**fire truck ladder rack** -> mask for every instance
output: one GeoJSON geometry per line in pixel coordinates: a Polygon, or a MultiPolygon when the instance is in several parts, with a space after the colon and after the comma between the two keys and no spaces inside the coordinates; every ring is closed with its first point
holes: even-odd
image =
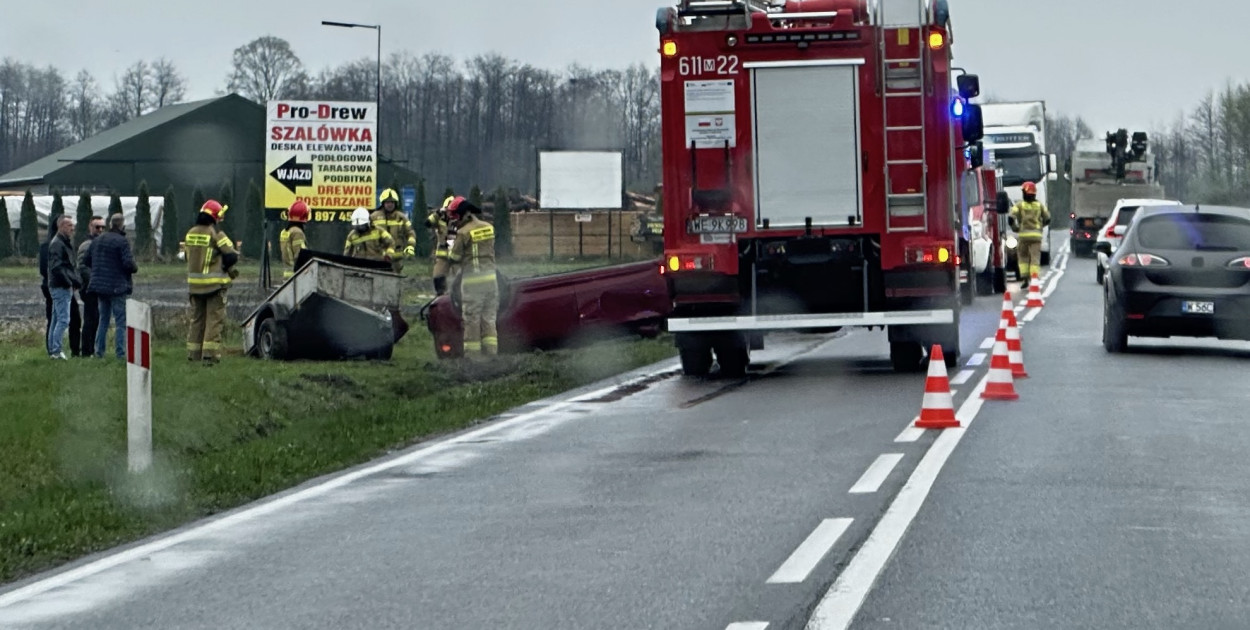
{"type": "Polygon", "coordinates": [[[923,37],[923,29],[919,28],[924,22],[924,3],[920,2],[914,26],[889,27],[879,43],[879,57],[882,63],[884,120],[886,125],[885,142],[885,172],[887,184],[887,218],[889,231],[925,231],[928,223],[927,196],[926,96],[927,92],[923,37]],[[896,38],[897,45],[891,47],[889,38],[896,38]],[[893,58],[889,54],[902,55],[893,58]]]}

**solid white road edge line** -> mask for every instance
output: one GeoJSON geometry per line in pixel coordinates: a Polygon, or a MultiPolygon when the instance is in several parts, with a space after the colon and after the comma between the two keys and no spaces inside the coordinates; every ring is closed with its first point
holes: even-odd
{"type": "Polygon", "coordinates": [[[769,624],[768,622],[736,622],[727,626],[726,630],[766,630],[769,624]]]}
{"type": "Polygon", "coordinates": [[[811,572],[853,522],[851,518],[824,519],[772,576],[767,580],[767,584],[790,584],[803,582],[811,572]]]}
{"type": "Polygon", "coordinates": [[[873,462],[848,492],[852,494],[864,494],[877,492],[888,476],[903,458],[904,454],[882,454],[873,462]]]}
{"type": "Polygon", "coordinates": [[[108,555],[92,562],[50,576],[4,594],[0,594],[0,608],[7,607],[113,568],[217,531],[275,512],[293,504],[322,495],[366,477],[399,467],[408,465],[459,445],[554,412],[582,401],[601,397],[621,387],[648,379],[672,369],[672,361],[664,361],[663,366],[624,382],[610,385],[572,399],[553,402],[533,411],[491,424],[373,465],[337,476],[320,483],[238,511],[180,532],[108,555]]]}
{"type": "Polygon", "coordinates": [[[988,380],[988,373],[978,384],[956,414],[963,428],[944,430],[931,447],[860,549],[822,598],[806,626],[806,630],[828,630],[849,628],[871,589],[921,508],[942,468],[982,408],[983,403],[981,396],[988,380]]]}

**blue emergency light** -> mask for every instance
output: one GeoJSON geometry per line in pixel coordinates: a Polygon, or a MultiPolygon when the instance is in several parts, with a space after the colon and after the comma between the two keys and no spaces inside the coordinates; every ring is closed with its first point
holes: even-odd
{"type": "Polygon", "coordinates": [[[951,106],[951,112],[953,117],[957,119],[961,118],[964,116],[966,109],[966,101],[961,97],[956,96],[953,100],[951,106]]]}

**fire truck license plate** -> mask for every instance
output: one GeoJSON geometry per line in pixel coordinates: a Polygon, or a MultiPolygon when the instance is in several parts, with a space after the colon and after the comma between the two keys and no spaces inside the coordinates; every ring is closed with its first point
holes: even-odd
{"type": "Polygon", "coordinates": [[[1215,307],[1215,302],[1208,302],[1182,301],[1182,311],[1187,314],[1210,315],[1214,315],[1215,307]]]}
{"type": "Polygon", "coordinates": [[[688,220],[688,234],[739,233],[747,231],[747,221],[744,217],[734,216],[701,216],[688,220]]]}

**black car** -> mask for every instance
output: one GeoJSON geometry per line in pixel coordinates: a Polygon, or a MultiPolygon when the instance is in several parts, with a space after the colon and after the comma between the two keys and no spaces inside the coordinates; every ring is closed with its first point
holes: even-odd
{"type": "Polygon", "coordinates": [[[1187,205],[1143,207],[1132,220],[1119,249],[1109,252],[1109,242],[1098,243],[1099,250],[1111,257],[1105,285],[1103,342],[1108,353],[1126,350],[1128,336],[1155,337],[1209,337],[1245,340],[1250,339],[1250,209],[1243,208],[1187,205]]]}

